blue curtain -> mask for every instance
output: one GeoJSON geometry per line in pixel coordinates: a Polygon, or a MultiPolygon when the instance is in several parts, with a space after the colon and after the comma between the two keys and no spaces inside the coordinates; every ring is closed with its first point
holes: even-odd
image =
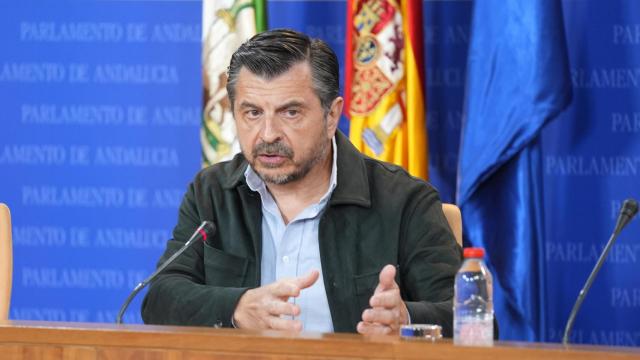
{"type": "Polygon", "coordinates": [[[494,276],[494,304],[500,327],[501,339],[545,340],[545,316],[543,236],[542,170],[538,136],[543,126],[559,114],[571,102],[571,86],[564,32],[561,3],[554,0],[522,1],[485,0],[476,2],[473,13],[467,73],[467,90],[458,173],[458,201],[463,213],[466,242],[486,248],[488,264],[494,276]]]}

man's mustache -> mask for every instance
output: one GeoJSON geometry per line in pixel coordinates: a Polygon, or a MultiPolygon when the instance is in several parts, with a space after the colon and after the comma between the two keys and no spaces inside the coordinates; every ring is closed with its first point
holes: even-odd
{"type": "Polygon", "coordinates": [[[289,158],[293,158],[293,150],[281,142],[279,140],[278,142],[270,143],[262,142],[255,146],[252,151],[252,155],[254,158],[260,155],[268,155],[275,156],[273,155],[281,156],[289,158]]]}

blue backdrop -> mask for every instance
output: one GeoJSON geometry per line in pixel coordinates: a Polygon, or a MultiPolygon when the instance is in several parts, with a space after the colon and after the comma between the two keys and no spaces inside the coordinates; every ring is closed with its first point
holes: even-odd
{"type": "MultiPolygon", "coordinates": [[[[152,271],[177,218],[177,207],[188,183],[199,167],[201,1],[44,1],[26,0],[0,3],[0,201],[10,205],[14,224],[14,287],[10,317],[17,319],[111,322],[131,287],[152,271]]],[[[541,340],[559,341],[568,313],[614,224],[620,204],[627,197],[640,197],[640,3],[635,0],[599,2],[564,0],[563,7],[574,100],[568,109],[543,129],[540,141],[543,164],[545,300],[543,314],[547,326],[541,340]]],[[[473,1],[424,1],[424,22],[431,179],[445,201],[454,202],[473,1]]],[[[582,343],[640,346],[640,278],[634,275],[640,261],[640,221],[632,222],[612,251],[577,320],[573,340],[582,343]]],[[[291,27],[326,40],[343,60],[346,1],[273,1],[268,6],[270,27],[291,27]]],[[[127,312],[125,322],[139,322],[140,297],[127,312]]],[[[342,121],[341,128],[348,132],[348,122],[342,121]]]]}

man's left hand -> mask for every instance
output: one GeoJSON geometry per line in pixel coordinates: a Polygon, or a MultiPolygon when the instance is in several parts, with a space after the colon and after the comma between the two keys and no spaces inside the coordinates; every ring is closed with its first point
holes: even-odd
{"type": "Polygon", "coordinates": [[[362,315],[362,321],[358,323],[357,328],[358,333],[365,334],[387,334],[398,333],[400,326],[408,323],[408,311],[406,305],[400,295],[400,290],[398,285],[395,281],[396,269],[393,265],[386,265],[379,274],[379,283],[370,299],[370,304],[371,308],[365,310],[362,315]]]}

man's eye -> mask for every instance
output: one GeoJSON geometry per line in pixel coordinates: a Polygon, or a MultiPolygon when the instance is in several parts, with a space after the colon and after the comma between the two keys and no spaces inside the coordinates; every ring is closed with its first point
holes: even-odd
{"type": "Polygon", "coordinates": [[[250,110],[246,112],[247,117],[251,118],[255,118],[259,116],[260,114],[261,113],[257,110],[250,110]]]}
{"type": "Polygon", "coordinates": [[[299,113],[299,111],[295,109],[289,109],[285,111],[285,115],[289,117],[296,117],[299,113]]]}

